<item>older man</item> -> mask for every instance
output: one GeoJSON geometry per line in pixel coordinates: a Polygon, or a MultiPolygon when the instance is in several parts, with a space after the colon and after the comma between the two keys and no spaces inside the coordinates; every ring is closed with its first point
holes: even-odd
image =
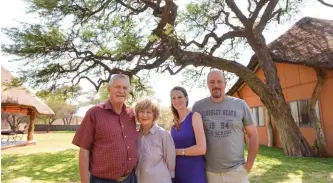
{"type": "Polygon", "coordinates": [[[200,112],[202,116],[204,124],[207,142],[207,151],[205,157],[208,183],[226,183],[230,182],[237,183],[245,183],[249,182],[248,175],[253,165],[258,149],[259,144],[257,130],[252,117],[248,105],[241,99],[240,99],[225,95],[226,82],[222,71],[212,71],[208,74],[207,83],[211,96],[196,102],[193,107],[193,111],[200,112]],[[249,146],[247,159],[245,162],[244,153],[244,130],[245,130],[249,140],[249,146]]]}
{"type": "Polygon", "coordinates": [[[128,108],[124,103],[129,95],[130,85],[129,79],[126,75],[120,74],[112,76],[107,88],[109,95],[109,99],[106,103],[97,105],[88,110],[80,126],[75,135],[72,143],[80,147],[79,158],[79,165],[81,181],[83,183],[89,183],[89,171],[90,173],[90,182],[93,183],[136,183],[136,179],[134,171],[137,160],[137,154],[136,143],[138,132],[137,134],[135,123],[135,116],[132,109],[128,108]]]}

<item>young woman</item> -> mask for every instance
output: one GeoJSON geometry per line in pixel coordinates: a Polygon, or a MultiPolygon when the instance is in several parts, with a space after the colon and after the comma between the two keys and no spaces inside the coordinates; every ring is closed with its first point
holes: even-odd
{"type": "Polygon", "coordinates": [[[176,161],[175,178],[173,179],[173,183],[206,183],[206,177],[204,161],[204,155],[206,151],[206,142],[202,119],[200,114],[196,112],[192,112],[187,108],[188,104],[188,95],[185,89],[181,87],[174,87],[171,91],[171,107],[174,120],[174,124],[171,130],[171,134],[175,144],[176,150],[176,161]]]}
{"type": "Polygon", "coordinates": [[[155,122],[159,116],[159,108],[156,102],[148,98],[146,98],[137,102],[135,106],[136,118],[140,124],[139,133],[139,138],[137,143],[138,153],[138,165],[136,170],[137,180],[138,183],[171,183],[171,180],[174,176],[176,153],[174,143],[171,136],[169,132],[158,126],[155,122]]]}

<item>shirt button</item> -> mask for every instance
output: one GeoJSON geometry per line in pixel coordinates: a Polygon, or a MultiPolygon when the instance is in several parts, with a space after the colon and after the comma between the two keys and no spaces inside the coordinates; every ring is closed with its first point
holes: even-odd
{"type": "Polygon", "coordinates": [[[123,124],[122,127],[123,128],[124,128],[123,124]]]}
{"type": "Polygon", "coordinates": [[[124,137],[126,138],[126,134],[124,137]]]}
{"type": "Polygon", "coordinates": [[[131,158],[128,159],[131,160],[131,158]]]}
{"type": "Polygon", "coordinates": [[[127,172],[130,172],[128,169],[127,172]]]}
{"type": "Polygon", "coordinates": [[[127,148],[129,149],[129,145],[127,148]]]}

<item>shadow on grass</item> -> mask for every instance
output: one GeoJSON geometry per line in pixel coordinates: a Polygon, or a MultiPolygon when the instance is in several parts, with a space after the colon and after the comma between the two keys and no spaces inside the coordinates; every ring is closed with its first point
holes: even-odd
{"type": "MultiPolygon", "coordinates": [[[[284,155],[282,149],[272,147],[272,148],[261,146],[260,151],[256,159],[255,166],[250,175],[251,183],[265,183],[288,182],[317,183],[326,183],[333,182],[333,158],[309,158],[289,157],[284,155]]],[[[14,180],[22,178],[28,179],[32,182],[79,182],[78,163],[77,150],[70,149],[54,153],[41,153],[26,155],[3,155],[1,168],[2,172],[2,176],[1,177],[3,182],[11,182],[14,180]]]]}
{"type": "Polygon", "coordinates": [[[59,182],[78,182],[79,180],[77,150],[70,149],[68,150],[62,151],[55,153],[42,153],[26,155],[4,155],[2,158],[1,163],[2,176],[1,174],[2,181],[7,182],[14,179],[23,178],[27,178],[34,182],[38,181],[59,182]]]}
{"type": "Polygon", "coordinates": [[[278,182],[291,182],[314,183],[333,183],[333,158],[317,158],[297,157],[293,157],[285,156],[282,149],[273,147],[260,146],[260,151],[257,157],[254,170],[250,177],[251,182],[275,183],[278,182]]]}

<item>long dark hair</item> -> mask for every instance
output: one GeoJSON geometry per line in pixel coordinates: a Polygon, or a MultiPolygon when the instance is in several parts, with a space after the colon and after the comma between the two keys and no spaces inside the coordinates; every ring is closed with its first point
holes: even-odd
{"type": "MultiPolygon", "coordinates": [[[[171,99],[171,109],[173,117],[173,125],[176,130],[179,130],[180,123],[179,114],[178,112],[174,107],[172,103],[172,98],[171,99]]],[[[171,92],[177,90],[182,92],[185,98],[187,98],[186,107],[188,107],[188,94],[186,90],[183,87],[177,86],[173,88],[170,93],[170,97],[173,97],[171,96],[171,92]]]]}

